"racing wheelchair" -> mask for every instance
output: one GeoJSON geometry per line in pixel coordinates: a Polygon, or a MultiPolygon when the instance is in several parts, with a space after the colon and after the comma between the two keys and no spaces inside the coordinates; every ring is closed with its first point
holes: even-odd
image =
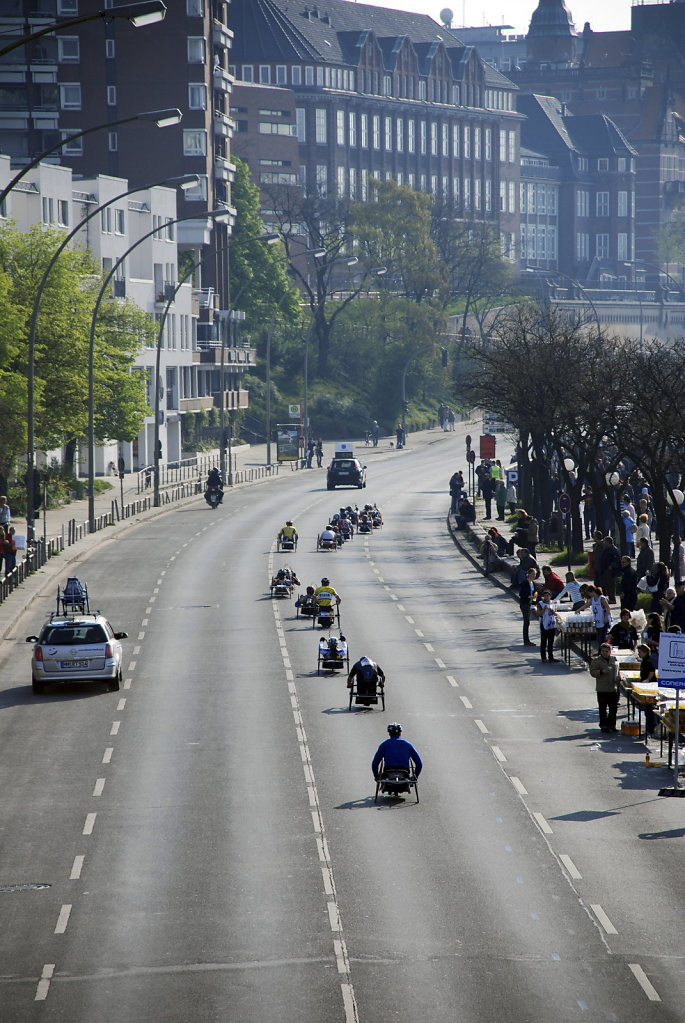
{"type": "Polygon", "coordinates": [[[322,671],[329,671],[334,673],[344,668],[349,672],[349,655],[346,642],[341,638],[341,642],[345,644],[342,650],[338,649],[338,642],[334,636],[328,642],[328,646],[325,650],[320,642],[318,650],[317,675],[321,675],[322,671]]]}
{"type": "Polygon", "coordinates": [[[78,577],[68,577],[66,584],[61,591],[58,585],[57,598],[57,613],[60,614],[60,603],[61,605],[61,612],[64,614],[77,612],[82,614],[90,611],[87,587],[85,584],[81,583],[78,577]]]}
{"type": "Polygon", "coordinates": [[[397,798],[404,793],[409,793],[413,787],[417,804],[419,799],[417,779],[413,769],[409,770],[404,768],[391,767],[385,768],[383,760],[381,762],[375,788],[374,803],[377,802],[379,792],[397,798]]]}

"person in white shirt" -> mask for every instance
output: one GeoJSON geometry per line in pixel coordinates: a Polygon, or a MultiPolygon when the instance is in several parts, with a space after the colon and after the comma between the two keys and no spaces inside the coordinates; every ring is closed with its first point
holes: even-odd
{"type": "Polygon", "coordinates": [[[579,609],[584,605],[584,601],[580,591],[580,587],[573,572],[569,571],[565,576],[566,584],[555,599],[555,603],[560,601],[565,597],[569,597],[574,611],[579,609]]]}

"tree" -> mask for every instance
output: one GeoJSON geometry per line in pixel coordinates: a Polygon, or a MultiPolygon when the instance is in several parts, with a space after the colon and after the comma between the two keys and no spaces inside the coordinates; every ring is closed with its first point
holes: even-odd
{"type": "Polygon", "coordinates": [[[383,279],[383,288],[389,288],[419,304],[424,299],[437,297],[446,305],[447,294],[447,278],[438,258],[436,246],[431,236],[431,214],[432,198],[405,185],[398,186],[394,181],[373,179],[369,183],[370,201],[351,205],[349,229],[354,239],[355,249],[367,270],[383,265],[387,271],[383,279]]]}
{"type": "Polygon", "coordinates": [[[282,244],[270,245],[261,240],[265,233],[260,211],[259,188],[251,181],[248,165],[239,159],[234,157],[236,170],[231,192],[231,201],[236,210],[236,218],[230,241],[229,257],[230,261],[231,305],[245,311],[245,326],[248,331],[268,322],[284,291],[290,291],[290,298],[279,307],[282,321],[294,323],[300,319],[299,296],[296,288],[292,287],[287,274],[287,263],[282,244]]]}

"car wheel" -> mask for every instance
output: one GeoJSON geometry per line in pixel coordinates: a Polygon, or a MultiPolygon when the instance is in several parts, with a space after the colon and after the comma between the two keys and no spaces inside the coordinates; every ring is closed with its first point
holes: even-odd
{"type": "Polygon", "coordinates": [[[123,679],[123,674],[121,668],[120,668],[115,679],[108,681],[108,691],[112,692],[119,691],[121,683],[123,679]]]}
{"type": "Polygon", "coordinates": [[[334,485],[332,484],[327,484],[327,490],[329,490],[329,491],[334,489],[334,485]]]}
{"type": "Polygon", "coordinates": [[[32,678],[32,690],[35,695],[42,695],[45,691],[45,685],[37,680],[32,678]]]}

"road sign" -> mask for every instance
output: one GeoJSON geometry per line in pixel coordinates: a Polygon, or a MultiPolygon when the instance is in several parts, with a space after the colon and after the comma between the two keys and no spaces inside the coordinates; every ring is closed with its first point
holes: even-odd
{"type": "Polygon", "coordinates": [[[492,435],[484,434],[479,437],[480,455],[481,459],[495,458],[496,442],[496,438],[492,435]]]}
{"type": "Polygon", "coordinates": [[[565,515],[569,513],[571,509],[571,501],[570,497],[567,493],[563,492],[558,495],[558,502],[559,510],[565,515]]]}
{"type": "Polygon", "coordinates": [[[288,412],[289,418],[294,419],[300,419],[300,408],[301,408],[299,404],[290,404],[288,407],[288,412]]]}

